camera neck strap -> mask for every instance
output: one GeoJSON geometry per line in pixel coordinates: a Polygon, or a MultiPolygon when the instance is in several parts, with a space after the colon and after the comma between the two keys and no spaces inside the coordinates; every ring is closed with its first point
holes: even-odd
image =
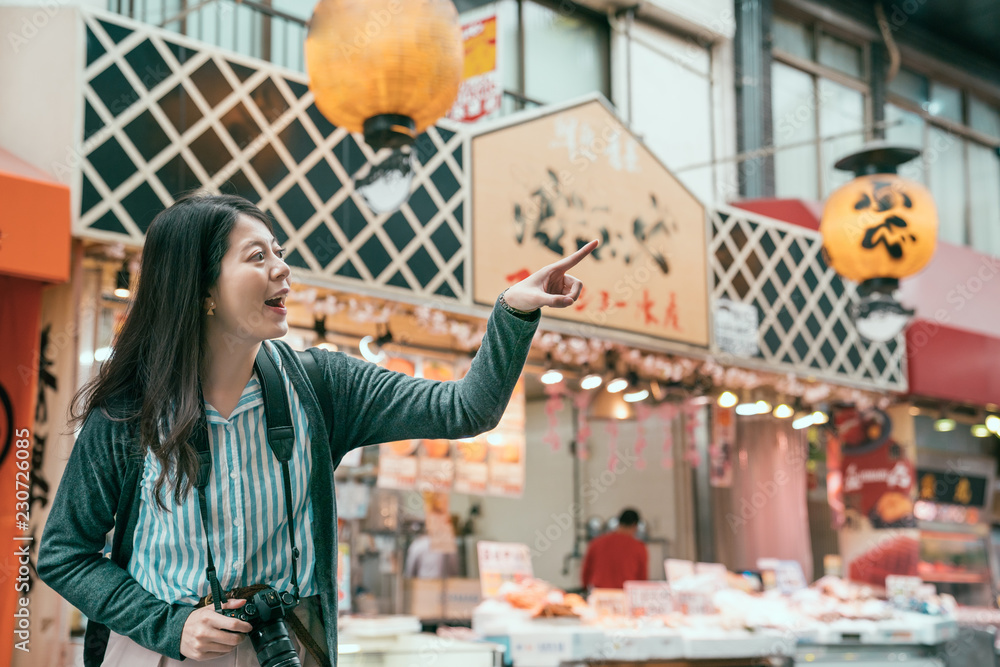
{"type": "MultiPolygon", "coordinates": [[[[267,442],[276,459],[281,463],[289,539],[292,553],[291,568],[291,581],[294,597],[299,598],[299,587],[297,577],[297,560],[300,554],[295,541],[289,463],[293,452],[295,436],[284,383],[274,360],[266,351],[262,343],[255,359],[254,368],[260,381],[263,398],[267,442]]],[[[205,492],[211,474],[212,460],[209,443],[207,419],[203,412],[202,419],[195,430],[192,443],[199,458],[199,469],[195,484],[198,490],[200,511],[206,538],[207,560],[206,574],[209,581],[215,608],[220,612],[225,601],[218,579],[211,549],[207,504],[205,492]]]]}

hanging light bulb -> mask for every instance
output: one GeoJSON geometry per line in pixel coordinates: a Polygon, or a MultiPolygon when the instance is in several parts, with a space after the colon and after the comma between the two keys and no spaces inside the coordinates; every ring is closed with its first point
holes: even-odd
{"type": "Polygon", "coordinates": [[[607,388],[608,393],[618,393],[624,390],[628,387],[628,380],[622,377],[618,377],[608,383],[607,388]]]}
{"type": "Polygon", "coordinates": [[[393,212],[405,203],[409,196],[415,170],[415,158],[410,145],[391,149],[388,156],[381,161],[367,164],[359,171],[355,181],[355,188],[362,196],[369,208],[376,214],[393,212]]]}
{"type": "Polygon", "coordinates": [[[812,415],[815,424],[820,425],[825,424],[829,422],[828,416],[825,412],[817,410],[818,411],[813,412],[812,415]]]}
{"type": "Polygon", "coordinates": [[[113,292],[115,296],[121,299],[126,299],[130,298],[130,287],[131,275],[128,266],[128,259],[126,259],[119,270],[116,275],[116,287],[113,292]]]}
{"type": "Polygon", "coordinates": [[[789,405],[782,403],[775,407],[773,414],[775,418],[782,419],[786,419],[792,417],[794,413],[793,409],[789,405]]]}
{"type": "Polygon", "coordinates": [[[1000,418],[996,415],[988,415],[985,420],[985,425],[988,430],[996,434],[1000,434],[1000,418]]]}
{"type": "Polygon", "coordinates": [[[623,397],[625,401],[629,403],[633,403],[641,401],[646,399],[649,395],[649,390],[643,389],[635,392],[627,393],[623,397]]]}
{"type": "Polygon", "coordinates": [[[600,374],[594,373],[589,364],[584,364],[583,372],[583,376],[580,381],[580,388],[584,390],[589,390],[597,388],[603,383],[603,379],[600,374]]]}
{"type": "Polygon", "coordinates": [[[949,432],[954,430],[956,426],[955,420],[947,417],[942,417],[935,421],[934,425],[934,429],[939,432],[949,432]]]}
{"type": "Polygon", "coordinates": [[[800,430],[806,428],[815,424],[815,413],[811,413],[795,419],[792,424],[793,429],[800,430]]]}
{"type": "Polygon", "coordinates": [[[978,438],[982,438],[987,437],[992,433],[984,424],[976,424],[971,427],[971,431],[972,435],[978,438]]]}
{"type": "Polygon", "coordinates": [[[771,412],[772,408],[771,404],[765,400],[759,400],[755,403],[757,410],[756,414],[766,414],[771,412]]]}
{"type": "Polygon", "coordinates": [[[739,401],[738,397],[733,393],[729,391],[725,391],[719,395],[717,402],[720,407],[727,408],[734,407],[739,401]]]}
{"type": "Polygon", "coordinates": [[[550,385],[560,383],[563,379],[563,375],[558,369],[548,369],[541,377],[541,381],[545,384],[550,385]]]}
{"type": "Polygon", "coordinates": [[[551,385],[556,384],[563,381],[563,374],[558,370],[553,367],[552,354],[547,354],[547,369],[541,377],[542,384],[551,385]]]}

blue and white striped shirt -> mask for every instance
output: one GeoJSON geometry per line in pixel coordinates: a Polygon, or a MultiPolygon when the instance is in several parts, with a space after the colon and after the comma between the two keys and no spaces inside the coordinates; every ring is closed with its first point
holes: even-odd
{"type": "MultiPolygon", "coordinates": [[[[222,590],[264,582],[281,591],[291,591],[291,548],[289,543],[281,466],[267,445],[262,388],[255,373],[244,389],[238,404],[227,421],[206,402],[212,469],[206,492],[212,552],[222,590]]],[[[205,533],[200,513],[197,489],[193,487],[181,506],[164,513],[155,503],[152,490],[161,469],[160,461],[151,453],[147,454],[141,485],[141,500],[128,571],[144,589],[165,602],[194,604],[211,590],[205,573],[207,562],[205,533]]],[[[288,394],[295,435],[294,453],[289,463],[296,545],[300,551],[298,574],[301,597],[319,594],[315,578],[315,554],[312,535],[313,508],[307,492],[312,460],[307,416],[273,346],[265,341],[265,348],[277,362],[288,394]]],[[[163,502],[171,508],[170,483],[164,487],[163,502]]]]}

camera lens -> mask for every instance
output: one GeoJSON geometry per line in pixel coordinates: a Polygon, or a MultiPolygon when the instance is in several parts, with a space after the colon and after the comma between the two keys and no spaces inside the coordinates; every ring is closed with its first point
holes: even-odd
{"type": "Polygon", "coordinates": [[[301,663],[298,657],[290,637],[287,624],[281,619],[275,619],[250,633],[251,642],[256,652],[261,667],[301,667],[301,663]]]}

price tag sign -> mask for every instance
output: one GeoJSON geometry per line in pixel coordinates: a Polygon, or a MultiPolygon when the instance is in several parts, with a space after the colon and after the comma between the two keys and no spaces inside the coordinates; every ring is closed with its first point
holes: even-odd
{"type": "Polygon", "coordinates": [[[624,587],[627,616],[634,617],[664,615],[671,613],[674,608],[670,585],[665,582],[633,581],[625,581],[624,587]]]}
{"type": "Polygon", "coordinates": [[[533,575],[530,549],[527,545],[515,543],[503,543],[480,541],[477,546],[480,580],[483,599],[496,596],[501,585],[508,581],[518,582],[533,575]]]}

